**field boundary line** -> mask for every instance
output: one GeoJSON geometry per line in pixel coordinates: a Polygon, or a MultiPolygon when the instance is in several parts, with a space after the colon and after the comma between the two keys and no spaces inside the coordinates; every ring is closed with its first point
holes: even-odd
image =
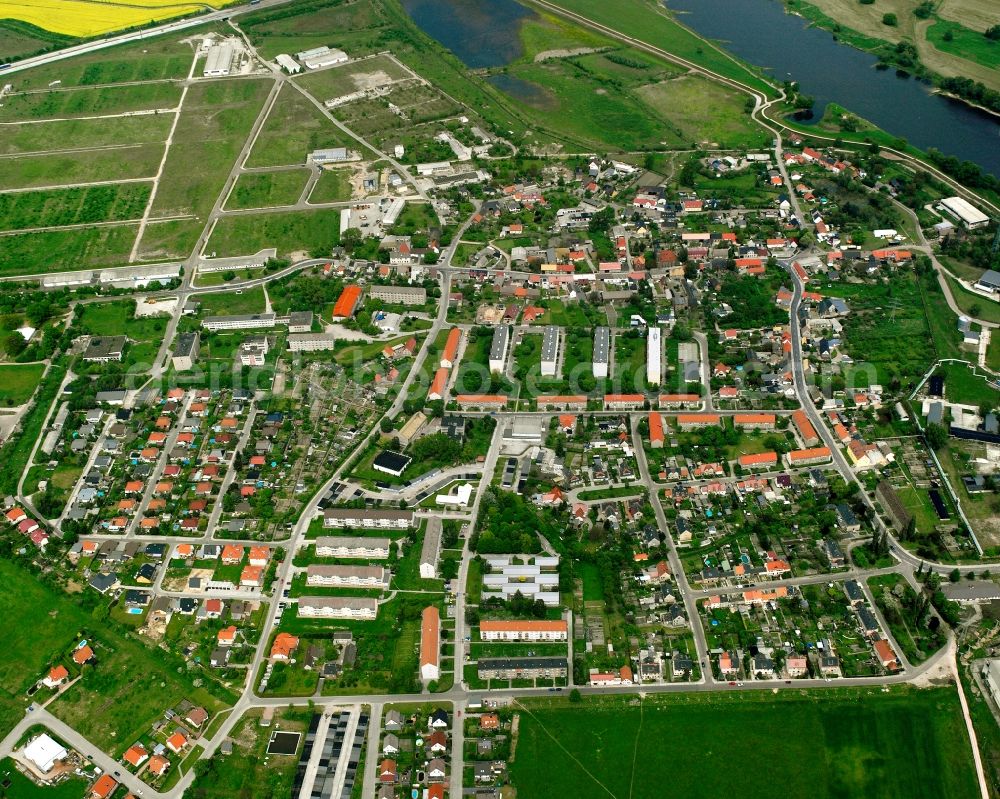
{"type": "Polygon", "coordinates": [[[552,735],[536,716],[520,702],[515,703],[538,723],[541,730],[580,767],[582,771],[596,783],[614,799],[619,799],[616,795],[590,771],[585,767],[583,763],[570,752],[556,737],[552,735]]]}
{"type": "Polygon", "coordinates": [[[173,142],[173,138],[180,120],[184,104],[198,60],[197,51],[193,56],[187,79],[183,87],[176,109],[173,121],[164,144],[163,154],[156,174],[153,179],[153,183],[144,213],[139,225],[133,245],[129,255],[128,263],[134,263],[137,259],[139,249],[155,200],[160,180],[163,174],[173,142]]]}

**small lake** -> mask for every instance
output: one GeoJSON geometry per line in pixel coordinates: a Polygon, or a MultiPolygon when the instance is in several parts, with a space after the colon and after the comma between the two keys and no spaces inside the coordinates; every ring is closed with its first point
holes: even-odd
{"type": "Polygon", "coordinates": [[[806,19],[786,13],[779,0],[666,0],[667,7],[678,13],[679,20],[705,37],[716,41],[746,61],[768,70],[776,80],[798,80],[801,90],[815,98],[815,118],[819,120],[828,102],[836,103],[920,148],[935,147],[943,152],[978,164],[985,170],[1000,177],[1000,119],[954,100],[931,93],[927,86],[911,78],[898,78],[894,69],[875,70],[876,56],[838,42],[829,31],[809,26],[806,19]]]}
{"type": "MultiPolygon", "coordinates": [[[[1000,177],[1000,118],[975,110],[958,101],[932,94],[927,86],[911,78],[898,78],[894,70],[875,70],[876,57],[837,41],[830,32],[809,26],[805,19],[786,13],[780,0],[665,0],[668,7],[678,13],[680,20],[703,36],[715,40],[746,61],[768,70],[776,80],[798,80],[802,91],[815,99],[815,118],[819,120],[828,102],[836,103],[924,150],[930,146],[976,164],[1000,177]]],[[[505,66],[520,57],[523,51],[519,36],[520,22],[535,14],[513,0],[401,0],[404,7],[419,28],[453,52],[467,66],[474,69],[505,66]]],[[[497,75],[489,79],[494,86],[518,99],[537,106],[545,100],[544,90],[513,76],[497,75]]]]}
{"type": "Polygon", "coordinates": [[[520,21],[534,15],[532,11],[512,0],[401,0],[403,6],[419,28],[451,51],[467,66],[474,69],[498,67],[511,63],[522,55],[523,50],[519,35],[520,21]]]}

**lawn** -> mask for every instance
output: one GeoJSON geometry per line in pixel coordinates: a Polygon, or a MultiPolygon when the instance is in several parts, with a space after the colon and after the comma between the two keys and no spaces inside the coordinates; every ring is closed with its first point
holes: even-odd
{"type": "Polygon", "coordinates": [[[140,218],[147,204],[151,190],[151,183],[128,183],[61,189],[53,189],[0,195],[0,230],[19,230],[38,227],[73,225],[108,221],[133,220],[140,218]]]}
{"type": "MultiPolygon", "coordinates": [[[[6,467],[0,473],[0,490],[5,494],[14,494],[19,477],[27,467],[34,445],[39,438],[45,419],[66,374],[65,361],[61,359],[53,364],[41,386],[35,400],[30,409],[22,419],[20,434],[7,439],[0,450],[0,458],[6,467]]],[[[0,678],[0,686],[4,685],[0,678]]]]}
{"type": "Polygon", "coordinates": [[[41,363],[34,363],[30,364],[16,364],[0,365],[0,404],[10,407],[20,405],[27,401],[31,396],[38,384],[44,371],[45,366],[41,363]]]}
{"type": "Polygon", "coordinates": [[[693,798],[773,792],[775,775],[781,775],[781,795],[824,798],[865,796],[874,799],[930,797],[975,797],[979,795],[970,756],[970,745],[953,688],[922,690],[901,689],[886,696],[874,690],[811,692],[792,690],[777,698],[763,692],[741,692],[728,695],[684,695],[628,705],[629,698],[599,700],[588,697],[577,709],[560,702],[536,703],[520,713],[520,732],[509,774],[521,798],[530,799],[550,795],[553,774],[559,774],[560,789],[570,795],[642,799],[665,796],[662,779],[653,778],[646,765],[663,760],[663,742],[672,741],[672,761],[684,767],[669,769],[669,795],[693,798]],[[741,767],[751,763],[767,764],[761,768],[741,767]]]}
{"type": "Polygon", "coordinates": [[[285,171],[241,174],[226,203],[227,210],[295,205],[301,195],[309,176],[308,170],[304,168],[285,171]]]}
{"type": "Polygon", "coordinates": [[[127,224],[95,228],[69,229],[16,234],[0,237],[0,275],[24,275],[55,271],[66,271],[99,267],[121,266],[125,264],[138,229],[138,224],[127,224]]]}
{"type": "Polygon", "coordinates": [[[10,799],[77,799],[84,794],[86,784],[84,780],[77,778],[71,778],[53,786],[40,786],[27,778],[18,770],[12,758],[0,759],[0,783],[11,782],[5,789],[0,786],[0,797],[10,797],[10,799]]]}
{"type": "Polygon", "coordinates": [[[135,318],[135,301],[130,300],[91,304],[84,306],[79,319],[79,325],[84,332],[96,336],[107,336],[126,335],[135,341],[151,341],[160,339],[166,326],[166,317],[151,317],[135,318]]]}
{"type": "MultiPolygon", "coordinates": [[[[276,713],[272,727],[261,727],[260,722],[261,710],[251,710],[236,725],[232,736],[234,743],[233,753],[223,760],[217,757],[212,759],[207,769],[185,793],[193,799],[270,799],[291,795],[298,758],[294,755],[265,755],[271,733],[275,729],[292,732],[305,732],[313,711],[306,709],[285,709],[276,713]]],[[[300,749],[304,742],[300,739],[300,749]]]]}
{"type": "Polygon", "coordinates": [[[206,316],[215,315],[233,315],[263,313],[265,304],[263,287],[257,286],[237,294],[233,291],[203,294],[199,298],[202,315],[206,316]]]}
{"type": "MultiPolygon", "coordinates": [[[[175,108],[180,98],[180,87],[173,82],[163,82],[71,90],[57,90],[9,95],[5,97],[3,107],[0,111],[0,120],[7,122],[26,120],[64,118],[118,114],[127,112],[175,108]]],[[[0,16],[4,10],[0,3],[0,16]]]]}
{"type": "Polygon", "coordinates": [[[992,387],[970,367],[956,363],[945,363],[938,366],[937,373],[944,377],[946,398],[952,402],[976,406],[984,403],[996,408],[1000,402],[1000,391],[992,387]]]}
{"type": "Polygon", "coordinates": [[[204,219],[212,208],[263,104],[272,82],[268,80],[246,80],[197,83],[189,90],[166,162],[152,210],[153,215],[193,214],[204,219]]]}
{"type": "Polygon", "coordinates": [[[311,203],[318,203],[344,201],[350,200],[352,193],[349,170],[344,168],[324,170],[307,200],[311,203]]]}
{"type": "Polygon", "coordinates": [[[163,151],[162,145],[153,143],[140,144],[108,150],[65,153],[44,153],[40,155],[27,155],[0,160],[0,189],[41,187],[109,180],[152,178],[156,173],[163,151]]]}
{"type": "Polygon", "coordinates": [[[950,276],[945,276],[956,303],[963,312],[974,318],[993,323],[1000,323],[1000,303],[966,289],[950,276]]]}
{"type": "Polygon", "coordinates": [[[166,139],[171,121],[170,115],[145,115],[104,119],[75,119],[10,125],[5,127],[4,136],[0,144],[0,154],[35,153],[65,149],[69,141],[74,148],[98,147],[110,144],[120,145],[161,142],[166,139]]]}
{"type": "Polygon", "coordinates": [[[289,211],[225,217],[218,221],[206,246],[206,252],[222,257],[252,254],[266,248],[276,248],[280,257],[287,257],[296,252],[319,253],[315,257],[327,256],[339,240],[340,211],[336,209],[318,209],[307,211],[289,211]]]}

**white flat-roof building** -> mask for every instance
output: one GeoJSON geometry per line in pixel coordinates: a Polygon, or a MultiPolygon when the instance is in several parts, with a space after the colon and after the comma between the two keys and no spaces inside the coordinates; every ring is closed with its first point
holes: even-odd
{"type": "Polygon", "coordinates": [[[348,527],[394,529],[404,529],[414,524],[414,515],[412,510],[407,510],[368,508],[328,508],[323,511],[324,527],[348,527]]]}
{"type": "Polygon", "coordinates": [[[550,325],[545,328],[543,336],[541,360],[541,376],[552,377],[556,376],[557,364],[559,356],[559,351],[561,335],[561,331],[558,326],[550,325]]]}
{"type": "Polygon", "coordinates": [[[67,758],[68,751],[60,744],[48,735],[43,733],[35,738],[25,746],[22,753],[24,757],[37,767],[43,773],[49,772],[57,762],[67,758]]]}
{"type": "Polygon", "coordinates": [[[335,349],[337,339],[334,336],[323,333],[302,333],[300,334],[289,334],[287,341],[289,350],[293,352],[309,352],[335,349]]]}
{"type": "Polygon", "coordinates": [[[500,325],[494,332],[489,357],[489,368],[491,373],[503,373],[509,349],[511,337],[511,328],[507,325],[500,325]]]}
{"type": "Polygon", "coordinates": [[[599,379],[608,377],[610,346],[610,329],[604,326],[595,328],[592,359],[593,367],[593,377],[599,379]]]}
{"type": "Polygon", "coordinates": [[[301,67],[289,54],[278,54],[275,58],[276,63],[287,72],[290,74],[297,74],[301,71],[301,67]]]}
{"type": "Polygon", "coordinates": [[[647,334],[647,359],[646,380],[649,385],[660,385],[662,369],[661,362],[662,353],[661,332],[660,327],[649,327],[647,334]]]}
{"type": "Polygon", "coordinates": [[[348,61],[348,56],[344,51],[326,46],[321,46],[297,53],[296,58],[308,69],[316,69],[341,63],[348,61]]]}
{"type": "Polygon", "coordinates": [[[206,317],[202,320],[202,326],[211,331],[228,330],[262,329],[275,327],[276,315],[272,313],[260,313],[262,314],[244,315],[212,316],[206,317]]]}
{"type": "Polygon", "coordinates": [[[428,520],[427,528],[422,546],[419,568],[420,578],[433,579],[437,577],[437,569],[440,552],[440,547],[442,531],[442,522],[440,518],[432,517],[428,520]]]}
{"type": "Polygon", "coordinates": [[[960,221],[969,229],[974,229],[987,226],[990,218],[963,198],[955,196],[940,200],[942,207],[960,221]]]}
{"type": "Polygon", "coordinates": [[[355,159],[356,153],[346,148],[341,147],[337,148],[320,149],[311,152],[308,157],[308,162],[312,164],[321,165],[335,163],[343,163],[355,159]]]}

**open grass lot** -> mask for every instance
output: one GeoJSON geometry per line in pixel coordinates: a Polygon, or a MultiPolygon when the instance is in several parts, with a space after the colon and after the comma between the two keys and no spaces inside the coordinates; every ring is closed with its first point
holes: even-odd
{"type": "Polygon", "coordinates": [[[203,315],[232,315],[262,313],[265,305],[263,288],[259,286],[246,290],[241,294],[236,294],[232,292],[205,294],[199,297],[203,315]]]}
{"type": "Polygon", "coordinates": [[[98,336],[126,335],[135,340],[154,340],[160,335],[163,329],[164,318],[151,317],[135,318],[135,300],[122,300],[124,301],[85,305],[79,319],[79,325],[85,333],[98,336]]]}
{"type": "Polygon", "coordinates": [[[171,122],[170,116],[161,114],[105,119],[76,119],[16,124],[5,126],[0,141],[0,155],[49,152],[70,148],[92,148],[112,146],[116,149],[122,144],[136,144],[165,141],[171,122]]]}
{"type": "Polygon", "coordinates": [[[151,143],[124,147],[110,150],[97,150],[75,153],[62,153],[0,158],[0,190],[5,189],[42,187],[109,180],[151,178],[155,175],[163,150],[162,145],[151,143]]]}
{"type": "Polygon", "coordinates": [[[151,191],[151,183],[126,183],[95,186],[0,194],[0,230],[14,230],[38,227],[56,226],[135,219],[141,218],[151,191]]]}
{"type": "Polygon", "coordinates": [[[956,363],[945,363],[938,366],[937,373],[943,376],[945,381],[945,394],[948,401],[976,406],[984,403],[996,407],[1000,400],[1000,392],[990,386],[983,377],[976,374],[972,368],[956,363]]]}
{"type": "Polygon", "coordinates": [[[123,265],[127,259],[138,229],[138,224],[127,224],[108,227],[27,233],[0,236],[0,274],[7,275],[37,274],[41,272],[66,271],[96,267],[123,265]]]}
{"type": "Polygon", "coordinates": [[[614,42],[586,29],[580,28],[552,14],[537,11],[535,15],[522,20],[519,33],[523,49],[523,60],[533,60],[540,54],[556,50],[571,50],[581,48],[595,49],[613,46],[614,42]]]}
{"type": "Polygon", "coordinates": [[[0,112],[0,120],[7,121],[93,116],[158,109],[169,109],[177,106],[181,90],[176,84],[168,82],[157,82],[122,86],[50,91],[27,94],[15,94],[7,96],[0,112]]]}
{"type": "MultiPolygon", "coordinates": [[[[295,710],[285,709],[275,715],[272,727],[260,727],[261,710],[251,710],[236,724],[232,736],[234,743],[233,753],[224,760],[213,759],[208,769],[187,792],[193,799],[230,799],[235,796],[244,799],[267,799],[290,796],[298,759],[296,755],[265,755],[271,734],[274,729],[290,732],[305,732],[313,712],[305,708],[295,710]]],[[[300,738],[300,751],[303,742],[300,738]]]]}
{"type": "Polygon", "coordinates": [[[307,211],[290,211],[226,217],[219,220],[206,246],[206,251],[221,257],[251,254],[268,247],[276,247],[280,258],[299,251],[328,253],[339,241],[339,227],[340,211],[335,209],[320,209],[307,211]]]}
{"type": "Polygon", "coordinates": [[[181,40],[191,38],[197,41],[198,36],[223,27],[210,24],[188,29],[183,33],[146,39],[96,51],[16,73],[12,76],[15,90],[45,89],[52,80],[60,80],[60,87],[91,86],[114,83],[161,80],[177,80],[186,78],[194,56],[194,46],[181,40]]]}
{"type": "Polygon", "coordinates": [[[549,796],[553,774],[559,774],[560,789],[572,796],[664,797],[664,783],[648,765],[662,761],[664,743],[668,741],[674,762],[684,767],[669,768],[669,795],[710,798],[770,791],[776,774],[781,775],[783,796],[808,795],[817,799],[866,796],[875,799],[979,796],[968,741],[954,689],[946,688],[921,691],[902,689],[885,696],[875,690],[808,692],[788,691],[777,697],[760,691],[726,695],[688,695],[627,704],[633,697],[599,700],[588,698],[577,708],[555,702],[533,704],[520,713],[520,734],[509,773],[521,799],[549,796]],[[760,769],[740,766],[760,762],[760,769]]]}
{"type": "Polygon", "coordinates": [[[378,55],[364,60],[335,66],[331,68],[305,74],[298,79],[299,83],[320,100],[326,100],[355,92],[373,85],[383,85],[391,81],[396,81],[414,77],[412,72],[400,67],[396,61],[387,55],[378,55]]]}
{"type": "Polygon", "coordinates": [[[192,213],[204,218],[212,208],[262,106],[271,84],[268,80],[232,80],[201,83],[192,86],[187,96],[159,186],[152,210],[156,216],[192,213]]]}
{"type": "Polygon", "coordinates": [[[13,759],[7,758],[0,762],[0,782],[11,781],[6,790],[8,796],[18,799],[79,799],[86,789],[86,783],[83,779],[77,778],[66,780],[54,786],[40,786],[30,780],[18,771],[13,759]]]}
{"type": "Polygon", "coordinates": [[[22,404],[30,398],[40,380],[45,367],[43,363],[33,363],[31,364],[10,364],[0,365],[0,404],[8,406],[14,406],[22,404]]]}
{"type": "Polygon", "coordinates": [[[346,201],[351,199],[352,195],[349,169],[339,168],[324,171],[310,194],[308,202],[315,203],[346,201]]]}
{"type": "Polygon", "coordinates": [[[298,200],[305,186],[309,176],[308,170],[303,168],[288,171],[244,174],[240,175],[235,186],[226,203],[226,209],[262,208],[289,205],[294,205],[298,200]]]}
{"type": "Polygon", "coordinates": [[[267,119],[256,140],[247,160],[247,167],[295,165],[305,164],[307,155],[314,150],[342,146],[355,146],[354,141],[344,133],[304,96],[292,86],[286,85],[281,88],[280,93],[267,119]]]}
{"type": "Polygon", "coordinates": [[[676,146],[686,143],[678,130],[647,106],[631,91],[576,67],[571,60],[564,59],[516,66],[509,71],[513,76],[543,89],[541,101],[525,98],[531,110],[541,112],[540,121],[558,114],[558,130],[587,141],[627,149],[667,145],[676,146]]]}
{"type": "Polygon", "coordinates": [[[986,357],[986,365],[991,369],[995,371],[1000,371],[1000,335],[992,334],[990,340],[987,350],[986,357]]]}
{"type": "Polygon", "coordinates": [[[874,366],[879,382],[887,384],[893,375],[911,379],[921,375],[936,358],[961,357],[954,314],[948,308],[934,278],[918,278],[912,275],[900,275],[889,284],[869,285],[840,283],[820,290],[833,296],[840,296],[848,302],[851,312],[844,322],[844,338],[848,352],[860,368],[869,363],[874,366]]]}
{"type": "Polygon", "coordinates": [[[6,619],[15,621],[7,625],[4,657],[0,661],[0,735],[5,735],[20,719],[29,700],[24,693],[39,677],[47,664],[74,644],[77,633],[89,622],[89,615],[68,599],[54,594],[33,576],[6,560],[0,560],[0,573],[5,589],[0,595],[0,611],[6,619]]]}
{"type": "Polygon", "coordinates": [[[726,147],[757,147],[766,145],[769,138],[764,130],[751,122],[745,110],[743,95],[695,74],[642,87],[638,93],[653,109],[672,122],[687,141],[726,147]]]}
{"type": "Polygon", "coordinates": [[[146,227],[139,252],[140,259],[148,261],[186,258],[194,248],[203,228],[203,222],[195,217],[163,221],[151,221],[146,227]]]}

